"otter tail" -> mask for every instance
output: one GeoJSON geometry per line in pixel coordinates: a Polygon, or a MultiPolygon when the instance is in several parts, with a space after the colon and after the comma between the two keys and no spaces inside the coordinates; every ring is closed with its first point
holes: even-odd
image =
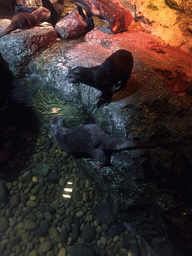
{"type": "Polygon", "coordinates": [[[13,30],[13,23],[12,25],[10,24],[2,33],[0,36],[0,38],[8,34],[11,34],[9,33],[15,30],[14,28],[13,30]]]}
{"type": "Polygon", "coordinates": [[[158,143],[146,142],[137,141],[122,139],[112,139],[112,140],[107,146],[107,148],[108,150],[119,151],[127,149],[130,150],[136,149],[149,148],[154,148],[162,146],[165,146],[165,144],[158,143]]]}

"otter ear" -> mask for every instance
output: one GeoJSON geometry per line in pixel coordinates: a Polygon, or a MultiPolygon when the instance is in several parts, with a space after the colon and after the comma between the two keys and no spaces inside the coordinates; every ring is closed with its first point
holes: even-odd
{"type": "Polygon", "coordinates": [[[78,74],[81,73],[82,68],[79,66],[78,66],[74,68],[73,67],[72,71],[74,74],[78,74]]]}
{"type": "Polygon", "coordinates": [[[64,119],[62,119],[61,127],[62,126],[63,127],[67,127],[68,129],[68,126],[66,124],[64,119]]]}
{"type": "Polygon", "coordinates": [[[69,67],[68,70],[66,77],[66,79],[68,79],[70,75],[71,69],[71,67],[69,67]]]}

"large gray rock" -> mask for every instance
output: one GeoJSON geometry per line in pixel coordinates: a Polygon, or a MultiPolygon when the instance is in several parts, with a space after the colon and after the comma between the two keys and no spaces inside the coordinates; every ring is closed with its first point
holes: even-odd
{"type": "MultiPolygon", "coordinates": [[[[34,107],[37,112],[42,109],[41,116],[45,116],[44,122],[49,123],[53,115],[58,112],[70,128],[86,123],[96,122],[112,135],[120,138],[139,139],[145,142],[152,141],[152,142],[170,144],[171,146],[152,149],[125,150],[119,153],[114,152],[111,159],[112,166],[96,169],[94,161],[89,159],[78,160],[78,168],[92,177],[97,185],[104,191],[103,197],[110,200],[115,207],[126,208],[136,202],[139,203],[147,197],[144,192],[147,186],[145,182],[155,180],[164,186],[172,186],[179,191],[188,195],[192,182],[190,176],[190,170],[192,166],[190,145],[192,136],[191,124],[192,100],[190,96],[181,97],[171,92],[167,87],[165,80],[153,70],[170,71],[178,66],[178,61],[174,61],[174,57],[165,58],[165,54],[169,49],[162,46],[158,40],[154,41],[153,36],[142,33],[125,33],[113,35],[96,30],[86,34],[86,42],[81,39],[74,41],[63,41],[53,44],[45,51],[32,58],[27,68],[29,76],[23,79],[23,84],[31,88],[35,103],[34,107]],[[84,84],[70,84],[65,80],[69,67],[81,66],[90,67],[99,65],[118,48],[123,48],[132,52],[134,60],[134,66],[133,71],[125,89],[114,95],[110,104],[102,108],[97,109],[97,105],[101,92],[84,84]],[[171,144],[179,141],[179,145],[171,144]],[[187,147],[181,143],[188,143],[187,147]]],[[[0,45],[4,45],[3,54],[6,50],[5,39],[1,38],[0,45]]],[[[8,64],[14,69],[16,64],[7,59],[8,64]]],[[[19,51],[18,44],[12,51],[19,51]]],[[[186,66],[186,70],[190,75],[191,69],[186,66]]],[[[156,198],[159,204],[164,207],[160,199],[156,198]]],[[[170,207],[175,208],[174,204],[170,203],[170,207]]],[[[181,58],[180,65],[184,65],[181,58]]]]}
{"type": "MultiPolygon", "coordinates": [[[[57,34],[54,28],[49,24],[44,22],[41,26],[29,29],[23,30],[18,30],[11,32],[11,34],[5,36],[0,39],[0,53],[5,61],[9,64],[10,69],[15,76],[19,76],[23,75],[31,58],[33,57],[41,51],[45,49],[53,43],[57,39],[57,34]]],[[[0,33],[10,24],[10,20],[0,20],[0,33]]]]}

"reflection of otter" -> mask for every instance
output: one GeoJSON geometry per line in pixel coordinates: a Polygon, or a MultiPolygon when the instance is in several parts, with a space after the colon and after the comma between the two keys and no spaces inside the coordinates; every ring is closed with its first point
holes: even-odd
{"type": "Polygon", "coordinates": [[[4,31],[0,37],[1,37],[8,34],[12,31],[16,30],[17,29],[28,29],[34,26],[38,26],[40,23],[41,22],[48,19],[50,15],[50,11],[47,8],[41,7],[31,13],[27,13],[23,12],[20,13],[15,15],[12,20],[10,24],[4,31]]]}
{"type": "Polygon", "coordinates": [[[101,97],[97,105],[99,107],[107,103],[110,103],[112,96],[113,91],[117,92],[119,90],[126,86],[128,80],[131,74],[133,66],[133,58],[131,52],[122,49],[117,51],[107,58],[101,65],[93,67],[88,68],[84,67],[77,67],[69,70],[67,77],[68,82],[75,83],[84,83],[97,89],[103,92],[102,93],[101,97]]]}
{"type": "Polygon", "coordinates": [[[53,135],[57,143],[65,152],[77,155],[86,156],[91,156],[95,161],[99,161],[100,163],[105,165],[109,163],[109,157],[113,151],[120,151],[126,149],[146,148],[151,147],[156,147],[159,145],[148,142],[144,143],[130,140],[114,138],[108,133],[100,126],[96,124],[88,124],[79,126],[75,129],[71,129],[66,126],[65,122],[62,118],[58,116],[54,116],[50,123],[50,128],[53,135]]]}

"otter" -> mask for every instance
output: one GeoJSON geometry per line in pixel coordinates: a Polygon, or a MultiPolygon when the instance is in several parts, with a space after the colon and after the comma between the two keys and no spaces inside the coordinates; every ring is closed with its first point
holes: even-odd
{"type": "Polygon", "coordinates": [[[28,29],[32,27],[37,26],[43,21],[48,19],[50,15],[50,11],[47,8],[41,7],[31,13],[27,13],[23,12],[16,14],[13,18],[10,24],[3,32],[0,37],[0,38],[4,36],[17,29],[28,29]]]}
{"type": "Polygon", "coordinates": [[[58,116],[54,116],[50,123],[50,129],[54,138],[59,146],[66,152],[72,154],[76,156],[85,156],[92,157],[96,161],[98,161],[101,165],[99,166],[104,166],[110,164],[110,156],[112,152],[119,151],[127,149],[129,150],[133,149],[144,148],[158,147],[159,145],[149,142],[143,142],[123,139],[115,138],[108,133],[100,126],[96,124],[89,124],[81,125],[74,129],[70,129],[65,123],[65,122],[62,118],[58,116]]]}
{"type": "Polygon", "coordinates": [[[113,92],[116,92],[120,90],[125,87],[130,76],[133,68],[133,58],[132,53],[126,50],[122,49],[117,51],[111,55],[100,65],[88,68],[79,66],[69,70],[69,71],[66,77],[67,81],[73,83],[83,83],[87,85],[91,86],[101,91],[102,93],[98,103],[97,102],[97,107],[100,107],[110,103],[112,96],[113,92]]]}
{"type": "Polygon", "coordinates": [[[86,16],[84,13],[81,7],[79,6],[77,6],[78,11],[81,16],[86,23],[87,23],[86,33],[87,33],[92,30],[94,29],[94,21],[93,21],[91,13],[88,11],[86,11],[86,16]]]}

